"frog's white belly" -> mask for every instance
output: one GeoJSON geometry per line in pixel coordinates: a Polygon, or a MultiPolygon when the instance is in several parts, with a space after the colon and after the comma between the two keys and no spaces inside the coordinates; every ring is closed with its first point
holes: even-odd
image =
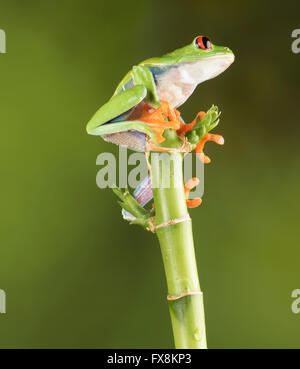
{"type": "Polygon", "coordinates": [[[215,56],[206,59],[193,62],[183,63],[170,68],[164,72],[155,76],[156,86],[158,95],[161,100],[165,100],[172,104],[174,107],[178,107],[186,101],[193,92],[197,85],[222,73],[233,61],[235,57],[231,54],[225,54],[221,55],[215,56]]]}
{"type": "Polygon", "coordinates": [[[164,100],[169,102],[173,106],[176,108],[183,104],[193,92],[197,85],[195,84],[191,84],[183,83],[179,81],[169,81],[164,79],[162,80],[158,80],[157,85],[157,92],[160,100],[164,100]]]}
{"type": "Polygon", "coordinates": [[[191,78],[188,71],[191,67],[186,64],[181,65],[172,67],[160,75],[156,79],[156,86],[158,95],[160,99],[167,101],[176,108],[183,104],[193,92],[197,85],[196,80],[191,78]]]}

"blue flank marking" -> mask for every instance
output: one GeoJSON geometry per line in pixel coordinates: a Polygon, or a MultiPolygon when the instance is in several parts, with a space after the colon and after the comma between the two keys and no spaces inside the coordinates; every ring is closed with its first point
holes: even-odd
{"type": "Polygon", "coordinates": [[[127,111],[118,116],[107,123],[118,122],[126,121],[132,111],[135,107],[135,106],[133,107],[127,111]]]}

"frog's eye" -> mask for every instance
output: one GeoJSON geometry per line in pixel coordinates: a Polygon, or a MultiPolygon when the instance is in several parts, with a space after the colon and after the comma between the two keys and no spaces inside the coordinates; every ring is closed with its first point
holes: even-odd
{"type": "Polygon", "coordinates": [[[212,49],[211,48],[211,42],[209,38],[205,36],[200,36],[196,38],[196,46],[201,49],[204,50],[212,49]]]}

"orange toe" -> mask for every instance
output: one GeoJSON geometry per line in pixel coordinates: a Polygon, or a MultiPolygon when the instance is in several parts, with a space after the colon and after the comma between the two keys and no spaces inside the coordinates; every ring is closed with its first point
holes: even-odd
{"type": "Polygon", "coordinates": [[[191,200],[186,200],[187,207],[189,208],[193,208],[197,207],[202,203],[202,199],[200,198],[196,198],[191,200]]]}
{"type": "Polygon", "coordinates": [[[189,193],[192,189],[196,187],[200,182],[198,178],[197,177],[193,177],[185,184],[184,189],[187,207],[190,208],[194,208],[200,205],[202,201],[202,198],[188,199],[189,193]]]}
{"type": "Polygon", "coordinates": [[[203,151],[204,147],[206,142],[211,141],[212,141],[220,145],[223,145],[225,141],[224,142],[224,138],[220,135],[213,134],[207,133],[201,139],[194,150],[194,151],[197,155],[200,161],[204,163],[209,163],[211,162],[210,158],[205,155],[203,151]]]}
{"type": "Polygon", "coordinates": [[[196,116],[194,120],[190,123],[185,124],[181,122],[180,128],[177,131],[178,134],[185,133],[186,133],[191,130],[194,126],[199,116],[201,121],[206,114],[206,113],[202,111],[200,111],[196,116]]]}

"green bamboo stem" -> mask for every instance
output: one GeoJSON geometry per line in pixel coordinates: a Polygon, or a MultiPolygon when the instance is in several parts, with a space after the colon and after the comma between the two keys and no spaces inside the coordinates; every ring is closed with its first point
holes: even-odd
{"type": "MultiPolygon", "coordinates": [[[[159,228],[156,231],[159,240],[165,271],[168,289],[168,295],[173,296],[178,296],[187,292],[195,292],[200,291],[200,287],[195,256],[191,222],[190,220],[159,228]]],[[[155,225],[186,216],[188,212],[185,199],[184,190],[182,165],[183,159],[182,154],[176,153],[165,153],[160,156],[160,160],[154,160],[152,155],[151,160],[153,192],[156,212],[155,221],[155,225]],[[165,180],[168,176],[170,180],[170,186],[166,186],[165,180]],[[169,166],[170,173],[166,173],[165,169],[169,166]]],[[[202,294],[195,294],[186,296],[172,301],[168,301],[173,331],[175,346],[178,349],[207,349],[203,300],[202,294]]]]}

